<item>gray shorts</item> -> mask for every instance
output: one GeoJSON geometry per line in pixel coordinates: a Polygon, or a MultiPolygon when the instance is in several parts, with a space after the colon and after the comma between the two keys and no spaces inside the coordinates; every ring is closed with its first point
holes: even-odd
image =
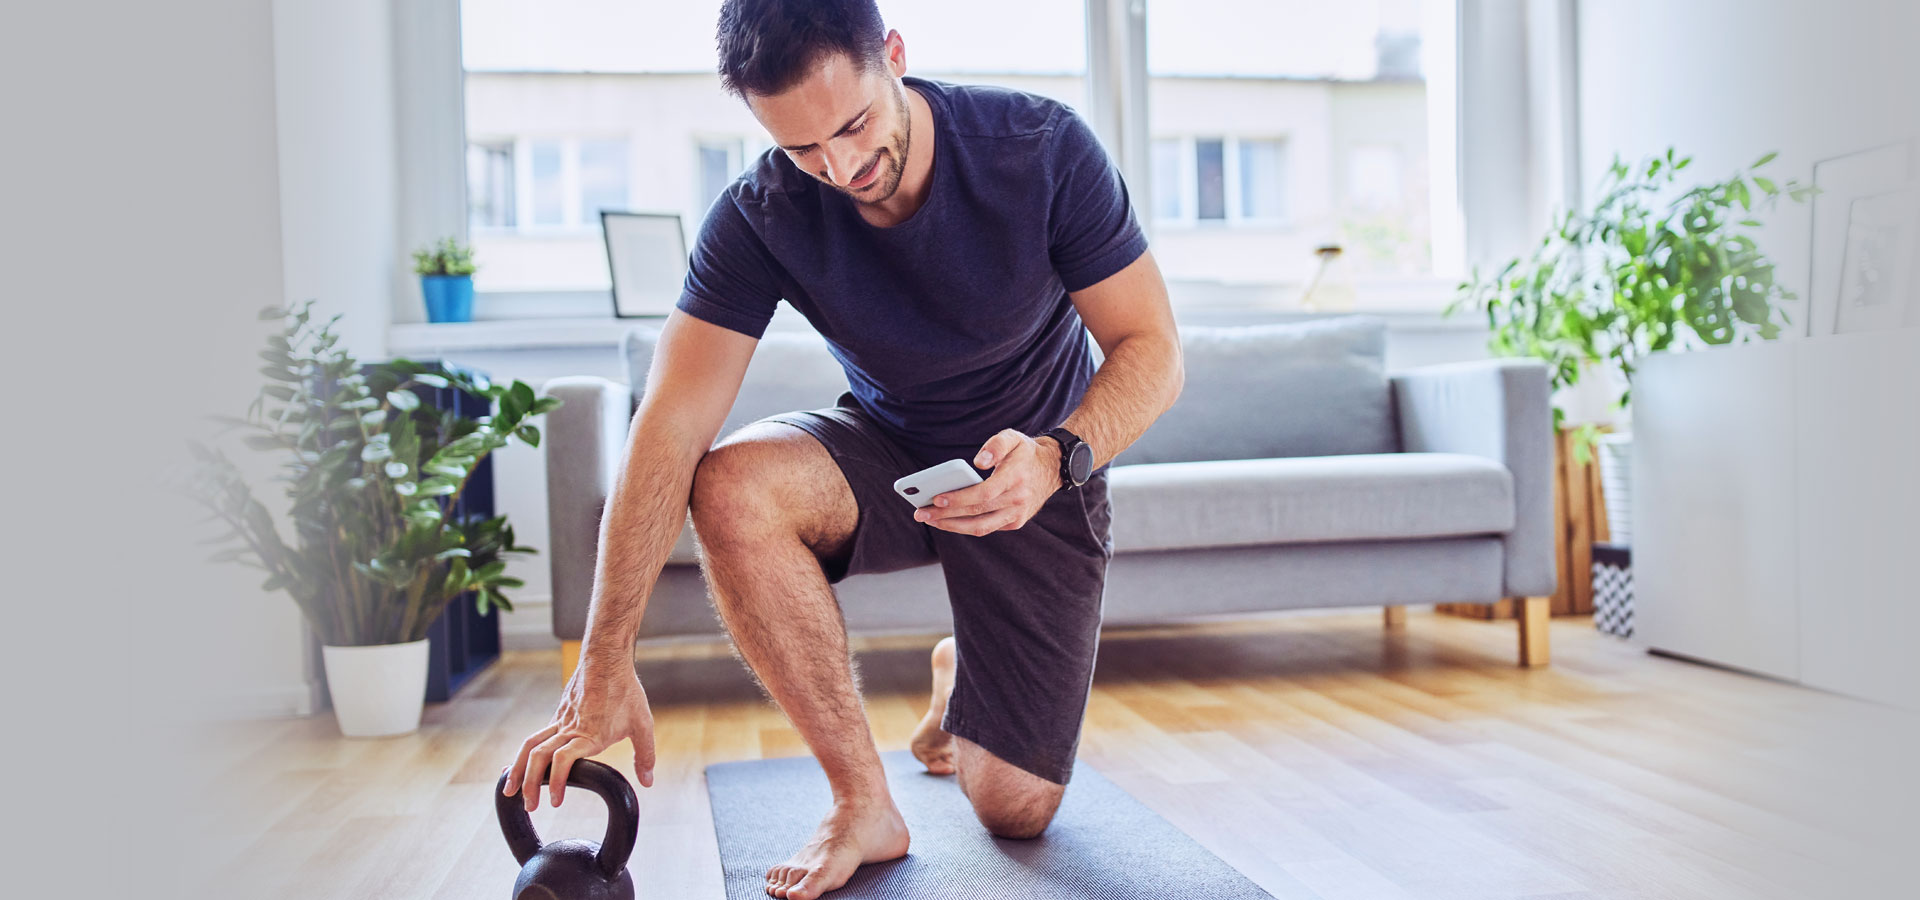
{"type": "Polygon", "coordinates": [[[1056,491],[1022,528],[976,536],[945,531],[913,520],[914,507],[892,490],[895,479],[944,460],[918,460],[890,439],[844,392],[833,407],[772,415],[766,419],[796,426],[816,438],[835,460],[852,489],[859,511],[851,549],[844,559],[822,560],[830,584],[856,574],[892,572],[937,562],[942,566],[955,627],[957,676],[942,728],[978,745],[1007,762],[1056,784],[1067,784],[1075,757],[1093,675],[1106,571],[1112,555],[1107,470],[1103,465],[1080,489],[1056,491]]]}

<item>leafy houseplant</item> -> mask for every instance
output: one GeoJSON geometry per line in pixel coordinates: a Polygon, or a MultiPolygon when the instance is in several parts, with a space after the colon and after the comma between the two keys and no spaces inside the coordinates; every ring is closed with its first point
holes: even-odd
{"type": "Polygon", "coordinates": [[[267,378],[244,418],[216,417],[233,426],[254,429],[245,442],[256,450],[283,452],[294,541],[285,542],[267,508],[255,499],[239,469],[225,455],[196,441],[189,446],[197,462],[187,489],[231,529],[215,541],[240,541],[212,558],[259,567],[269,574],[262,589],[287,591],[325,645],[356,646],[420,641],[451,599],[472,590],[477,610],[513,609],[502,589],[523,587],[522,580],[505,576],[505,553],[536,553],[517,544],[504,516],[460,521],[449,514],[482,459],[514,438],[537,448],[541,433],[530,420],[561,405],[559,398],[538,398],[524,381],[504,387],[463,372],[436,373],[403,358],[362,371],[352,354],[335,347],[334,319],[317,326],[309,320],[311,301],[300,309],[267,307],[261,318],[285,318],[284,331],[269,337],[260,372],[267,378]],[[422,404],[414,386],[457,388],[495,401],[499,413],[474,419],[422,404]]]}
{"type": "Polygon", "coordinates": [[[259,354],[268,363],[259,370],[267,379],[244,417],[214,417],[253,431],[245,440],[253,449],[282,452],[294,537],[284,541],[272,515],[254,496],[238,467],[217,450],[190,441],[194,464],[181,487],[229,527],[211,543],[239,541],[211,557],[265,570],[264,590],[286,590],[322,641],[328,685],[342,732],[352,737],[412,732],[420,722],[427,676],[427,630],[452,599],[473,591],[477,610],[513,609],[502,590],[524,585],[506,574],[506,553],[534,553],[534,548],[518,546],[504,517],[459,517],[457,503],[480,461],[515,438],[537,448],[541,434],[530,419],[560,406],[558,398],[537,398],[523,381],[504,388],[476,375],[437,371],[405,359],[364,367],[336,344],[332,323],[310,323],[311,300],[302,309],[268,307],[260,316],[286,323],[259,354]],[[455,388],[488,399],[499,412],[476,419],[422,404],[415,388],[455,388]]]}
{"type": "MultiPolygon", "coordinates": [[[[1664,201],[1692,160],[1671,150],[1630,167],[1616,157],[1590,211],[1567,211],[1529,256],[1511,260],[1489,277],[1475,270],[1445,312],[1469,308],[1484,312],[1493,333],[1489,348],[1498,356],[1531,356],[1547,361],[1555,390],[1575,385],[1589,365],[1612,362],[1625,379],[1615,404],[1624,410],[1630,402],[1632,376],[1645,354],[1701,344],[1714,345],[1777,337],[1788,318],[1778,304],[1795,296],[1775,282],[1773,265],[1746,231],[1762,225],[1751,216],[1754,206],[1775,206],[1783,193],[1799,203],[1818,190],[1792,180],[1780,184],[1757,172],[1776,156],[1771,152],[1726,179],[1693,186],[1664,201]]],[[[1593,424],[1581,424],[1574,445],[1577,458],[1584,464],[1599,431],[1593,424]]],[[[1556,430],[1564,424],[1564,409],[1554,408],[1556,430]]]]}
{"type": "Polygon", "coordinates": [[[477,269],[471,248],[449,237],[428,248],[417,250],[413,253],[414,272],[421,277],[422,292],[430,322],[470,322],[473,291],[472,276],[477,269]]]}

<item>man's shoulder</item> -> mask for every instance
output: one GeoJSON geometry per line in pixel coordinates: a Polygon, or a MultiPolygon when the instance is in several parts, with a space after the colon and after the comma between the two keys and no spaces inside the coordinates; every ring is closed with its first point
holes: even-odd
{"type": "Polygon", "coordinates": [[[727,188],[725,195],[737,204],[748,206],[764,205],[771,202],[787,201],[810,194],[817,186],[815,179],[798,169],[783,151],[774,146],[751,159],[746,167],[727,188]]]}
{"type": "Polygon", "coordinates": [[[915,78],[908,82],[936,101],[948,118],[947,127],[953,134],[968,138],[1001,139],[1045,138],[1067,117],[1074,115],[1071,108],[1056,99],[1002,86],[979,84],[962,84],[915,78]]]}

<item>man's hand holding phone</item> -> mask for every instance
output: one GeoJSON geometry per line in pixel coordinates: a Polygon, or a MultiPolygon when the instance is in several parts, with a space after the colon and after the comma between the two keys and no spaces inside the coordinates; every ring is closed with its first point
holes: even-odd
{"type": "Polygon", "coordinates": [[[634,770],[642,787],[651,787],[655,760],[653,720],[647,697],[631,664],[594,668],[584,660],[569,681],[552,722],[526,739],[519,750],[504,790],[506,796],[522,793],[529,813],[538,807],[542,775],[551,772],[549,783],[552,806],[558,807],[562,803],[567,777],[575,761],[598,754],[622,739],[630,739],[634,752],[634,770]]]}
{"type": "MultiPolygon", "coordinates": [[[[1013,429],[1005,429],[991,437],[976,455],[972,466],[994,470],[988,478],[970,486],[947,487],[914,513],[916,520],[950,532],[980,536],[997,531],[1018,529],[1031,519],[1060,485],[1058,446],[1050,440],[1042,442],[1013,429]]],[[[907,481],[963,461],[953,460],[901,480],[907,481]]]]}

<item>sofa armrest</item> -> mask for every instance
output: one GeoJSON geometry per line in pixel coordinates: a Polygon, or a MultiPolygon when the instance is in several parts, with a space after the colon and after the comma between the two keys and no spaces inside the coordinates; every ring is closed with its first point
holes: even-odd
{"type": "Polygon", "coordinates": [[[1428,366],[1390,374],[1403,452],[1445,452],[1475,455],[1499,461],[1512,474],[1515,508],[1514,527],[1504,535],[1505,595],[1519,597],[1552,595],[1557,585],[1553,484],[1554,452],[1550,381],[1547,366],[1539,360],[1510,358],[1428,366]]]}
{"type": "Polygon", "coordinates": [[[544,444],[546,453],[553,633],[564,641],[583,638],[595,573],[601,518],[623,455],[632,412],[632,395],[628,386],[597,376],[563,376],[547,381],[542,391],[565,402],[546,414],[544,444]]]}

